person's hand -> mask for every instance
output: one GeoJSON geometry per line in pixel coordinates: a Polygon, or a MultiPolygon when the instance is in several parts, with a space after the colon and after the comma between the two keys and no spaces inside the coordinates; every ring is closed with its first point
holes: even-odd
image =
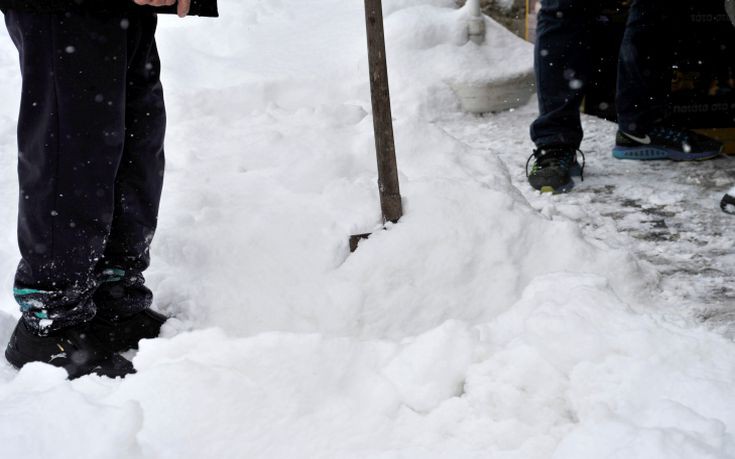
{"type": "Polygon", "coordinates": [[[133,0],[136,4],[140,5],[144,5],[156,7],[169,6],[178,3],[177,10],[177,14],[181,17],[185,17],[189,12],[191,0],[171,0],[133,0]]]}
{"type": "Polygon", "coordinates": [[[184,17],[189,13],[191,2],[191,0],[178,0],[177,12],[179,17],[184,17]]]}

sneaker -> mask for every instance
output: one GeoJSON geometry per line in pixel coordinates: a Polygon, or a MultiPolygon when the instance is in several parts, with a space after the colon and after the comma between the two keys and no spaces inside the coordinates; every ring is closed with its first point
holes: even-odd
{"type": "Polygon", "coordinates": [[[561,193],[570,191],[574,186],[573,176],[578,175],[583,181],[584,159],[584,154],[576,148],[560,146],[561,147],[544,147],[535,150],[526,163],[526,173],[529,183],[533,188],[542,192],[561,193]],[[581,167],[577,160],[577,152],[581,153],[583,161],[581,167]]]}
{"type": "Polygon", "coordinates": [[[11,337],[5,353],[6,359],[15,367],[19,369],[29,362],[41,362],[63,368],[67,371],[70,380],[86,375],[93,374],[115,378],[135,373],[132,363],[119,355],[110,352],[88,331],[88,324],[69,327],[53,332],[46,336],[39,336],[26,326],[25,322],[21,319],[18,323],[11,337]]]}
{"type": "Polygon", "coordinates": [[[613,157],[620,159],[651,160],[668,159],[678,161],[705,160],[719,156],[723,149],[724,145],[716,139],[688,130],[681,130],[670,127],[655,127],[647,135],[638,136],[618,130],[616,137],[616,145],[613,150],[613,157]]]}
{"type": "Polygon", "coordinates": [[[101,343],[109,350],[113,352],[118,352],[130,349],[138,349],[138,342],[142,339],[151,339],[159,336],[161,327],[168,318],[165,316],[148,308],[130,317],[116,320],[111,320],[95,317],[90,323],[90,330],[101,343]]]}

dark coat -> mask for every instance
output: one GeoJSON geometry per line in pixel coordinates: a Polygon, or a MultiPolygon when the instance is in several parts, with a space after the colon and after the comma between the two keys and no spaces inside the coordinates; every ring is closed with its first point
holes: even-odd
{"type": "MultiPolygon", "coordinates": [[[[132,0],[0,0],[0,9],[5,10],[10,10],[27,11],[41,13],[53,13],[66,11],[70,10],[104,12],[105,11],[123,11],[129,8],[149,8],[136,6],[132,0]]],[[[217,0],[192,0],[190,15],[213,17],[218,17],[217,0]]],[[[176,13],[176,5],[171,7],[151,8],[150,9],[159,13],[176,13]]]]}

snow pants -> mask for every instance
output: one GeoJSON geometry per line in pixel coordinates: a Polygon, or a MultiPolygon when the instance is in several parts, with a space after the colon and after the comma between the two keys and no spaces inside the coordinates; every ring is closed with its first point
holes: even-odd
{"type": "Polygon", "coordinates": [[[20,189],[18,231],[21,259],[15,278],[14,295],[29,326],[40,334],[88,321],[96,315],[111,319],[132,315],[150,306],[152,297],[141,273],[149,266],[149,246],[156,227],[164,167],[165,108],[159,75],[160,65],[154,37],[157,19],[154,13],[132,10],[125,13],[97,15],[88,13],[40,14],[6,11],[6,26],[19,53],[22,76],[22,92],[18,128],[18,169],[20,189]]]}
{"type": "MultiPolygon", "coordinates": [[[[579,108],[596,61],[590,42],[591,32],[601,13],[603,0],[541,0],[541,9],[538,15],[537,38],[535,49],[535,64],[540,115],[531,126],[531,138],[538,147],[557,145],[579,147],[583,137],[579,108]]],[[[632,0],[618,61],[618,70],[616,104],[620,129],[633,134],[645,135],[654,125],[664,120],[671,83],[672,30],[673,26],[669,12],[675,2],[668,0],[632,0]]]]}

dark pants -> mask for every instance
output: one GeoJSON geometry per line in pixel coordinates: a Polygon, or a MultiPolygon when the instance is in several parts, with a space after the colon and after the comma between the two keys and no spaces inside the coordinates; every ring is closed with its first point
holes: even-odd
{"type": "Polygon", "coordinates": [[[130,315],[151,306],[151,292],[144,285],[142,273],[149,265],[149,245],[155,231],[164,169],[163,141],[165,128],[165,112],[159,74],[160,67],[154,36],[157,19],[153,13],[134,10],[126,13],[95,15],[73,13],[39,14],[8,11],[5,22],[19,52],[23,83],[18,129],[20,198],[18,236],[22,259],[17,270],[14,293],[28,325],[42,334],[89,320],[97,314],[109,318],[130,315]]]}
{"type": "MultiPolygon", "coordinates": [[[[541,0],[542,7],[538,15],[537,38],[535,49],[535,63],[540,114],[531,127],[531,138],[538,147],[557,145],[578,147],[583,137],[579,108],[592,72],[596,71],[594,62],[599,60],[591,47],[590,38],[601,12],[601,0],[541,0]]],[[[630,133],[643,135],[664,118],[671,82],[671,32],[672,26],[669,10],[674,2],[663,0],[632,0],[619,56],[616,103],[620,128],[630,133]]]]}

